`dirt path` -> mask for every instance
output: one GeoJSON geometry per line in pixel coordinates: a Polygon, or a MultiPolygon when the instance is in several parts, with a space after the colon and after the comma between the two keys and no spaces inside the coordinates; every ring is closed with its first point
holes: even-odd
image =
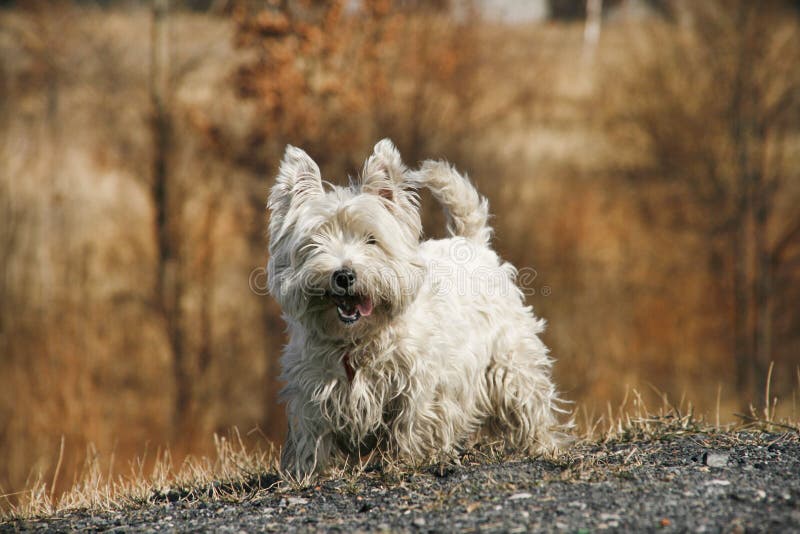
{"type": "Polygon", "coordinates": [[[287,532],[328,530],[343,532],[376,531],[453,532],[458,530],[520,532],[531,530],[585,532],[608,529],[612,531],[779,532],[800,531],[800,440],[796,433],[778,434],[688,434],[655,441],[632,441],[576,446],[568,455],[556,461],[538,459],[494,463],[465,461],[462,466],[397,476],[376,469],[352,480],[332,480],[304,490],[270,489],[258,491],[242,502],[166,502],[131,511],[93,515],[77,512],[50,519],[0,524],[0,531],[24,531],[79,530],[125,532],[188,531],[205,530],[218,532],[263,531],[287,532]]]}

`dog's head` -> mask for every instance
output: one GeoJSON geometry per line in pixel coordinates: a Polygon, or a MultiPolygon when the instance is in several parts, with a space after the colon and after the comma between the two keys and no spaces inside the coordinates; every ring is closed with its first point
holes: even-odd
{"type": "Polygon", "coordinates": [[[303,150],[288,146],[269,198],[269,289],[287,315],[319,335],[330,338],[357,338],[372,332],[403,310],[416,295],[421,279],[421,265],[417,255],[421,229],[417,195],[406,179],[407,171],[396,148],[388,139],[374,146],[374,152],[365,163],[360,180],[345,188],[323,184],[318,166],[303,150]]]}

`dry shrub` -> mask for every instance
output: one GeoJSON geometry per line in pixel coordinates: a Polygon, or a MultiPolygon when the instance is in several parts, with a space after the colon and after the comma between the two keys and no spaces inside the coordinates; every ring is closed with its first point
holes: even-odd
{"type": "Polygon", "coordinates": [[[335,176],[358,169],[371,145],[383,136],[392,138],[411,165],[426,157],[446,155],[453,160],[463,159],[486,133],[486,127],[494,127],[520,110],[519,103],[529,99],[532,88],[523,72],[513,76],[504,67],[503,41],[480,21],[476,11],[466,4],[457,11],[441,8],[420,9],[427,3],[409,3],[374,0],[348,7],[348,2],[291,2],[255,10],[240,5],[234,14],[238,25],[236,44],[254,58],[241,66],[236,77],[240,96],[255,103],[256,111],[248,143],[255,148],[254,159],[272,170],[287,141],[303,147],[319,161],[323,170],[335,176]],[[498,70],[502,70],[506,80],[498,80],[498,70]]]}
{"type": "Polygon", "coordinates": [[[686,312],[699,320],[677,322],[671,327],[660,324],[657,330],[678,329],[693,337],[689,345],[699,348],[713,340],[704,352],[676,351],[675,363],[698,377],[710,371],[733,382],[737,390],[753,399],[764,387],[770,362],[774,361],[782,372],[776,388],[784,396],[795,386],[792,373],[799,361],[790,347],[797,343],[797,318],[776,324],[774,318],[786,318],[789,305],[786,292],[796,278],[796,235],[800,230],[800,212],[797,208],[798,122],[800,115],[800,18],[795,7],[776,1],[757,6],[747,2],[674,2],[672,21],[659,19],[627,29],[624,49],[611,56],[599,96],[603,99],[602,126],[609,136],[611,172],[625,180],[644,221],[654,232],[666,235],[680,253],[653,256],[648,276],[669,275],[659,264],[670,263],[675,270],[657,286],[663,294],[646,296],[659,307],[649,311],[650,316],[669,317],[672,299],[689,303],[686,312]],[[670,295],[670,278],[682,288],[679,293],[670,295]]]}

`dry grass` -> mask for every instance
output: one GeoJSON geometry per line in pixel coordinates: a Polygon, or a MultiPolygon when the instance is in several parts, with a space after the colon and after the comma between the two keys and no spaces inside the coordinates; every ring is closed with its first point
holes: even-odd
{"type": "Polygon", "coordinates": [[[275,448],[257,449],[246,446],[239,433],[234,431],[226,437],[214,435],[215,453],[210,457],[188,456],[176,466],[169,451],[157,451],[151,461],[145,455],[131,463],[129,473],[117,476],[104,470],[103,461],[93,448],[88,451],[82,472],[73,486],[59,497],[54,491],[58,470],[52,481],[36,480],[29,489],[23,492],[18,504],[6,506],[5,518],[22,518],[45,517],[57,513],[78,510],[102,511],[140,507],[166,502],[203,499],[226,501],[237,501],[245,499],[262,490],[271,488],[278,483],[277,470],[277,454],[275,448]],[[145,465],[153,465],[148,470],[145,465]]]}
{"type": "MultiPolygon", "coordinates": [[[[176,466],[169,451],[157,451],[151,463],[145,456],[131,463],[128,474],[116,476],[105,468],[96,450],[88,450],[82,473],[72,487],[61,495],[54,493],[59,472],[57,468],[52,480],[37,479],[28,489],[20,493],[14,505],[5,494],[6,504],[0,508],[0,520],[43,518],[75,511],[99,512],[130,509],[181,501],[208,501],[241,502],[256,498],[263,492],[292,492],[330,480],[344,481],[344,488],[358,494],[362,477],[378,477],[385,486],[397,485],[419,473],[446,473],[450,465],[496,464],[525,458],[508,450],[499,442],[479,442],[455,456],[430,463],[411,465],[398,462],[392,458],[372,454],[361,459],[359,465],[345,465],[330,469],[320,477],[311,477],[298,481],[282,476],[279,466],[279,451],[275,447],[259,448],[247,446],[237,430],[225,437],[214,435],[215,454],[210,457],[189,456],[176,466]]],[[[717,411],[711,418],[696,414],[691,404],[683,400],[675,405],[662,393],[660,406],[656,409],[649,408],[638,391],[633,390],[618,407],[599,417],[592,417],[579,407],[573,414],[578,422],[573,443],[557,454],[543,459],[562,467],[558,480],[593,480],[611,475],[622,476],[640,461],[636,444],[666,441],[689,435],[723,435],[733,443],[746,441],[749,434],[774,433],[800,435],[800,418],[794,408],[790,417],[776,418],[778,399],[772,398],[769,409],[762,413],[751,407],[751,414],[737,414],[741,422],[721,424],[722,415],[717,411]],[[618,457],[621,451],[627,455],[621,462],[608,463],[608,454],[618,457]],[[621,444],[630,444],[627,448],[619,449],[621,444]]]]}

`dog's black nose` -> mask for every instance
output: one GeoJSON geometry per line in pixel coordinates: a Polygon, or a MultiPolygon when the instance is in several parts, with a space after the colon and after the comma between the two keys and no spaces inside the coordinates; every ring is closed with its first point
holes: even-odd
{"type": "Polygon", "coordinates": [[[354,285],[356,278],[355,272],[347,267],[334,272],[332,276],[332,287],[335,292],[347,292],[354,285]]]}

